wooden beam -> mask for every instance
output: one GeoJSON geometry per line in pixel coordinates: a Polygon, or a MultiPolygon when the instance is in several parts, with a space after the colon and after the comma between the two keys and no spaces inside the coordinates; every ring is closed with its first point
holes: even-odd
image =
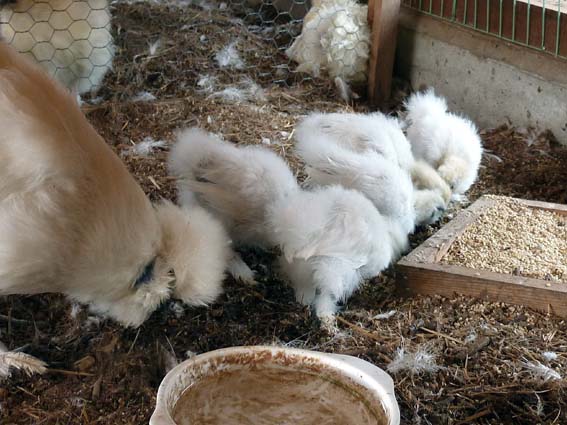
{"type": "Polygon", "coordinates": [[[375,5],[375,0],[368,0],[368,19],[369,27],[372,29],[374,13],[375,5]]]}
{"type": "Polygon", "coordinates": [[[412,296],[417,294],[436,295],[452,298],[457,294],[465,295],[477,299],[526,306],[547,313],[551,313],[567,319],[567,287],[566,283],[549,282],[539,279],[527,278],[481,270],[476,270],[463,267],[440,264],[418,264],[401,261],[396,265],[397,277],[397,294],[404,296],[412,296]]]}
{"type": "Polygon", "coordinates": [[[401,0],[369,0],[368,7],[368,19],[371,30],[371,39],[368,80],[368,94],[371,103],[382,108],[390,97],[393,70],[397,39],[397,34],[400,6],[401,0]]]}

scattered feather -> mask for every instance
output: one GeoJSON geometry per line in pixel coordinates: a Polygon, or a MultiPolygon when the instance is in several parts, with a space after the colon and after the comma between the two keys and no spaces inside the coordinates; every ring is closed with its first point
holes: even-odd
{"type": "Polygon", "coordinates": [[[160,344],[158,344],[158,364],[162,367],[160,367],[166,375],[170,370],[176,367],[179,363],[174,353],[171,352],[160,344]]]}
{"type": "Polygon", "coordinates": [[[201,41],[199,42],[205,43],[207,41],[207,37],[205,35],[201,35],[199,39],[201,41]]]}
{"type": "Polygon", "coordinates": [[[396,350],[395,358],[390,363],[387,367],[387,370],[392,373],[396,373],[402,371],[407,371],[412,374],[433,373],[443,368],[436,364],[436,357],[430,346],[424,344],[417,347],[416,351],[411,352],[407,351],[406,347],[402,346],[396,350]]]}
{"type": "Polygon", "coordinates": [[[477,334],[474,330],[470,332],[464,340],[464,342],[468,344],[472,343],[477,340],[477,334]]]}
{"type": "Polygon", "coordinates": [[[82,306],[80,304],[76,303],[72,303],[71,308],[70,314],[71,318],[76,319],[79,314],[82,310],[82,306]]]}
{"type": "Polygon", "coordinates": [[[207,74],[205,75],[200,75],[198,80],[197,83],[197,87],[199,87],[199,91],[206,94],[210,94],[214,92],[217,81],[217,77],[208,75],[207,74]]]}
{"type": "Polygon", "coordinates": [[[217,98],[229,103],[243,103],[249,101],[266,102],[266,96],[264,90],[250,78],[243,78],[238,87],[230,86],[222,90],[212,93],[208,98],[217,98]]]}
{"type": "Polygon", "coordinates": [[[541,380],[544,382],[558,380],[562,379],[561,375],[556,371],[549,367],[539,362],[526,362],[522,363],[534,380],[541,380]]]}
{"type": "Polygon", "coordinates": [[[237,42],[235,40],[215,54],[215,58],[220,68],[225,68],[244,69],[244,63],[240,56],[239,52],[237,51],[236,46],[237,42]]]}
{"type": "Polygon", "coordinates": [[[135,95],[131,100],[134,102],[148,102],[153,101],[157,99],[154,95],[146,91],[142,91],[135,95]]]}
{"type": "Polygon", "coordinates": [[[384,320],[389,319],[394,316],[397,312],[397,310],[390,310],[390,311],[383,313],[378,314],[373,317],[373,319],[380,320],[384,320]]]}
{"type": "Polygon", "coordinates": [[[544,404],[540,397],[536,392],[535,395],[537,398],[536,413],[538,417],[542,417],[544,414],[544,404]]]}
{"type": "Polygon", "coordinates": [[[525,141],[528,146],[532,146],[538,140],[540,133],[538,129],[530,127],[531,128],[521,128],[517,129],[517,133],[518,133],[523,136],[524,136],[525,141]]]}
{"type": "Polygon", "coordinates": [[[85,399],[78,397],[71,397],[70,399],[71,405],[75,407],[82,408],[85,404],[85,399]]]}
{"type": "Polygon", "coordinates": [[[229,103],[240,103],[244,102],[248,99],[246,93],[242,90],[236,87],[228,87],[220,91],[214,93],[209,96],[211,98],[219,98],[229,103]]]}
{"type": "Polygon", "coordinates": [[[485,150],[484,153],[483,151],[485,157],[491,160],[494,160],[500,163],[504,162],[503,161],[501,158],[496,155],[485,150]]]}
{"type": "Polygon", "coordinates": [[[102,96],[98,96],[94,98],[93,98],[88,101],[89,104],[93,105],[97,105],[101,103],[104,99],[102,96]]]}
{"type": "Polygon", "coordinates": [[[36,373],[39,374],[43,374],[47,369],[46,363],[32,356],[25,353],[9,351],[0,352],[0,378],[9,378],[11,375],[14,369],[22,371],[29,376],[36,373]]]}
{"type": "Polygon", "coordinates": [[[543,357],[548,361],[552,361],[557,359],[558,358],[558,354],[554,352],[547,351],[542,353],[543,357]]]}
{"type": "Polygon", "coordinates": [[[132,155],[137,156],[147,157],[153,153],[155,149],[162,148],[167,146],[166,142],[162,140],[155,140],[149,136],[143,139],[143,141],[136,144],[129,149],[123,152],[123,155],[128,156],[132,155]]]}
{"type": "Polygon", "coordinates": [[[148,48],[149,52],[149,56],[155,56],[161,46],[161,39],[158,39],[152,43],[149,43],[148,48]]]}
{"type": "Polygon", "coordinates": [[[334,80],[335,86],[338,92],[341,99],[346,103],[350,103],[352,99],[357,99],[359,96],[354,93],[348,84],[340,77],[336,77],[334,80]]]}
{"type": "Polygon", "coordinates": [[[177,319],[179,319],[183,317],[185,313],[185,309],[182,304],[181,302],[177,301],[171,304],[170,305],[170,310],[173,312],[177,319]]]}
{"type": "Polygon", "coordinates": [[[206,11],[210,11],[213,10],[214,6],[214,5],[205,0],[190,0],[187,2],[191,5],[197,6],[206,11]]]}
{"type": "Polygon", "coordinates": [[[262,137],[261,139],[261,143],[265,145],[269,145],[268,146],[272,144],[271,140],[268,138],[262,137]]]}
{"type": "Polygon", "coordinates": [[[197,354],[197,353],[190,350],[187,350],[185,353],[185,355],[186,359],[190,359],[196,356],[197,354]]]}
{"type": "Polygon", "coordinates": [[[87,329],[99,328],[101,321],[99,317],[95,316],[88,316],[84,323],[83,327],[87,329]]]}

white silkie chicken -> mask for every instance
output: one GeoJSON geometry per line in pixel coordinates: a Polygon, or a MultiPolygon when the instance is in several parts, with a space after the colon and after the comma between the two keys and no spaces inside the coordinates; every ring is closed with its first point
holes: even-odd
{"type": "Polygon", "coordinates": [[[333,114],[311,114],[296,127],[295,137],[297,141],[296,151],[306,164],[306,170],[310,182],[317,185],[339,184],[361,191],[371,200],[381,213],[401,221],[408,233],[412,233],[416,225],[429,224],[438,220],[444,211],[450,198],[450,191],[447,185],[429,165],[414,161],[410,146],[402,131],[397,119],[377,113],[368,115],[332,113],[333,114]]]}
{"type": "Polygon", "coordinates": [[[283,255],[279,262],[281,269],[294,286],[296,298],[302,303],[313,305],[316,313],[327,325],[332,324],[334,315],[337,310],[337,302],[346,300],[358,287],[363,279],[375,277],[392,263],[408,246],[407,235],[398,223],[380,214],[370,201],[359,192],[336,185],[316,189],[312,191],[300,191],[288,199],[281,199],[270,206],[268,216],[273,238],[282,249],[283,255]]]}
{"type": "Polygon", "coordinates": [[[191,305],[201,305],[212,301],[219,295],[229,253],[229,238],[221,224],[202,209],[183,210],[169,202],[152,205],[128,170],[88,122],[71,95],[38,67],[4,43],[0,44],[0,295],[60,292],[79,302],[89,304],[93,311],[110,317],[125,325],[138,326],[166,299],[173,296],[191,305]]]}
{"type": "Polygon", "coordinates": [[[380,214],[369,200],[358,192],[335,186],[308,192],[301,189],[286,163],[274,153],[262,147],[238,147],[197,129],[192,129],[179,134],[177,143],[171,151],[170,166],[172,173],[179,177],[180,199],[189,200],[192,196],[223,220],[237,244],[253,245],[268,248],[279,246],[283,253],[282,268],[294,287],[298,301],[313,306],[318,317],[331,322],[339,300],[344,300],[356,289],[363,278],[374,276],[389,265],[396,254],[406,248],[408,242],[405,232],[380,214]]]}
{"type": "Polygon", "coordinates": [[[111,69],[115,50],[111,29],[111,16],[108,0],[94,0],[86,2],[63,0],[0,0],[0,34],[12,47],[39,62],[48,73],[78,95],[94,91],[100,86],[106,73],[111,69]]]}
{"type": "MultiPolygon", "coordinates": [[[[178,143],[173,146],[169,158],[169,168],[171,173],[178,177],[178,196],[182,205],[193,205],[196,201],[205,207],[222,221],[236,247],[248,246],[264,248],[269,248],[274,245],[267,223],[266,206],[281,197],[286,197],[291,193],[298,190],[298,183],[289,168],[282,159],[268,150],[260,147],[251,146],[239,148],[232,144],[224,142],[198,129],[193,129],[177,134],[178,143]]],[[[254,274],[235,251],[229,265],[229,271],[232,276],[247,283],[254,283],[254,274]]]]}
{"type": "Polygon", "coordinates": [[[453,192],[457,197],[465,193],[477,178],[482,154],[482,143],[476,126],[468,119],[449,112],[445,99],[435,95],[434,91],[431,89],[424,93],[415,93],[406,102],[407,113],[406,118],[408,124],[407,131],[407,136],[411,144],[412,150],[416,158],[422,159],[434,167],[443,178],[450,186],[453,192]]]}
{"type": "Polygon", "coordinates": [[[322,74],[327,74],[341,90],[349,83],[359,84],[367,82],[371,31],[367,22],[368,5],[359,4],[354,0],[313,0],[311,8],[304,18],[302,32],[286,51],[286,55],[292,60],[299,64],[296,70],[318,77],[322,74]]]}

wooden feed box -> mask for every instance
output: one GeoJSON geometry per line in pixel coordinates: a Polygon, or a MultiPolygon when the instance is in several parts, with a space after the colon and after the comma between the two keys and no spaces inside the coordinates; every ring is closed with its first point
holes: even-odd
{"type": "MultiPolygon", "coordinates": [[[[425,294],[453,297],[456,293],[486,300],[527,306],[538,310],[555,314],[562,317],[567,317],[567,283],[554,283],[544,280],[469,268],[461,266],[444,264],[440,263],[454,241],[480,214],[495,204],[496,200],[482,197],[465,210],[461,211],[454,219],[397,263],[397,289],[402,295],[425,294]]],[[[567,205],[563,205],[517,199],[530,208],[554,211],[559,214],[567,215],[567,205]]]]}

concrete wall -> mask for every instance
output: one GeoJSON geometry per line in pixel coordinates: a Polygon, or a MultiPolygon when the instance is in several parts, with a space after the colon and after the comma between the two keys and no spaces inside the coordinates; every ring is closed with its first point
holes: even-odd
{"type": "Polygon", "coordinates": [[[533,126],[543,130],[550,129],[560,142],[567,145],[567,61],[507,43],[489,36],[456,26],[431,17],[420,15],[403,8],[400,22],[396,66],[396,73],[410,80],[414,89],[425,85],[435,87],[439,93],[447,97],[453,108],[468,115],[482,127],[493,127],[509,122],[518,127],[533,126]]]}

